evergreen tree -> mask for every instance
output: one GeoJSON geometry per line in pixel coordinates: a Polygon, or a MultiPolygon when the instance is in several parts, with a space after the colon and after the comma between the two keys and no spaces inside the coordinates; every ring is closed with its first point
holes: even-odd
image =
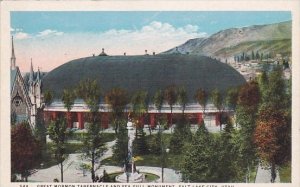
{"type": "Polygon", "coordinates": [[[183,159],[183,162],[181,170],[182,176],[182,180],[185,182],[213,182],[217,180],[216,172],[216,166],[215,164],[217,159],[214,148],[215,143],[213,138],[206,128],[203,122],[193,137],[191,143],[188,147],[183,159]]]}
{"type": "Polygon", "coordinates": [[[258,80],[260,92],[261,94],[261,99],[263,103],[264,101],[264,100],[268,98],[268,91],[269,83],[267,73],[266,71],[263,71],[261,75],[260,75],[258,80]]]}
{"type": "Polygon", "coordinates": [[[126,122],[127,121],[123,120],[121,122],[122,125],[119,126],[119,131],[116,137],[116,143],[113,147],[113,157],[112,155],[113,160],[119,163],[121,164],[119,165],[123,167],[128,161],[128,135],[127,130],[125,126],[126,122]]]}
{"type": "Polygon", "coordinates": [[[34,132],[36,138],[40,143],[43,148],[46,144],[46,141],[47,129],[45,125],[45,123],[43,115],[43,110],[42,108],[38,108],[37,110],[36,119],[36,123],[35,127],[34,132]]]}
{"type": "Polygon", "coordinates": [[[170,152],[175,154],[179,154],[183,152],[184,146],[187,142],[190,142],[192,135],[188,122],[184,115],[182,115],[177,123],[175,127],[174,132],[171,137],[170,142],[170,152]]]}
{"type": "Polygon", "coordinates": [[[218,152],[218,158],[217,165],[218,165],[216,173],[218,174],[218,178],[219,182],[236,182],[241,181],[241,177],[242,177],[239,163],[242,161],[239,154],[238,149],[236,146],[234,134],[235,134],[235,130],[232,125],[231,119],[227,118],[226,126],[225,126],[224,130],[221,134],[221,136],[217,136],[216,138],[217,144],[216,148],[216,152],[218,152]]]}
{"type": "Polygon", "coordinates": [[[149,153],[149,149],[148,144],[146,140],[145,131],[144,133],[143,128],[136,128],[138,129],[137,132],[136,137],[133,142],[133,152],[134,156],[143,155],[145,155],[149,153]]]}
{"type": "Polygon", "coordinates": [[[260,59],[260,55],[258,51],[256,51],[255,59],[258,60],[260,59]]]}

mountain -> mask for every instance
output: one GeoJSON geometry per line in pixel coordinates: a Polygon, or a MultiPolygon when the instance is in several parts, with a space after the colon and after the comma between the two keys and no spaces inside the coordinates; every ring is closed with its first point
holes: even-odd
{"type": "Polygon", "coordinates": [[[227,58],[243,52],[259,51],[261,53],[284,53],[290,56],[291,50],[291,21],[287,21],[278,23],[266,25],[255,25],[247,27],[239,28],[233,28],[220,31],[206,38],[199,38],[191,39],[181,45],[162,53],[162,54],[179,53],[186,53],[202,55],[215,57],[220,58],[227,58]]]}

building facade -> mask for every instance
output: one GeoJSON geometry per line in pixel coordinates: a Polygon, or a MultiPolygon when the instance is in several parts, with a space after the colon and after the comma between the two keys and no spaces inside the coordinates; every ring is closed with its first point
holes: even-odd
{"type": "Polygon", "coordinates": [[[19,68],[16,64],[16,60],[13,40],[12,36],[12,50],[10,64],[11,62],[11,79],[10,83],[11,93],[11,124],[17,124],[23,122],[27,122],[34,128],[36,123],[36,119],[37,109],[42,107],[42,92],[41,88],[42,84],[41,75],[39,69],[36,73],[33,71],[32,60],[31,63],[31,67],[29,76],[29,80],[26,79],[26,76],[22,76],[19,68]]]}

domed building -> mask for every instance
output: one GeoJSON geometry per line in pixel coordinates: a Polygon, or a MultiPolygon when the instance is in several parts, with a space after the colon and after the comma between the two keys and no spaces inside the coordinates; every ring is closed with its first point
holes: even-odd
{"type": "MultiPolygon", "coordinates": [[[[52,92],[55,99],[53,103],[45,108],[44,111],[54,117],[60,112],[67,112],[63,104],[60,99],[64,89],[75,89],[81,80],[91,79],[96,80],[100,86],[103,95],[114,88],[121,88],[127,91],[130,95],[141,90],[147,91],[151,99],[155,92],[160,89],[162,90],[171,85],[178,87],[184,87],[188,95],[188,104],[184,112],[193,116],[202,121],[202,107],[195,101],[194,96],[197,90],[201,88],[208,92],[218,88],[221,92],[225,92],[228,88],[240,86],[246,82],[242,75],[231,67],[214,59],[204,56],[176,54],[160,55],[151,55],[125,56],[107,56],[103,49],[101,55],[76,59],[66,63],[49,72],[43,79],[43,91],[48,90],[52,92]]],[[[84,128],[84,112],[88,112],[88,108],[82,100],[77,99],[71,111],[71,117],[69,123],[69,127],[84,128]]],[[[100,103],[100,111],[103,115],[102,124],[108,128],[110,111],[108,105],[104,103],[100,103]]],[[[155,116],[158,112],[153,104],[150,104],[148,112],[151,119],[144,120],[146,124],[155,125],[155,116]]],[[[210,103],[206,110],[208,114],[214,114],[218,111],[210,103]]],[[[170,108],[166,103],[160,112],[170,115],[170,108]]],[[[181,108],[178,104],[173,107],[173,113],[182,113],[181,108]]],[[[128,106],[126,111],[130,111],[130,106],[128,106]]]]}

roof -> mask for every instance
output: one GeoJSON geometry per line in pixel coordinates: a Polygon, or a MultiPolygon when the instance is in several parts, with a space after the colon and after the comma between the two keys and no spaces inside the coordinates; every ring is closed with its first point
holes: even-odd
{"type": "Polygon", "coordinates": [[[14,83],[16,79],[17,73],[17,68],[13,70],[11,70],[11,74],[9,75],[11,75],[10,80],[10,89],[12,93],[14,83]]]}
{"type": "Polygon", "coordinates": [[[97,56],[75,59],[60,66],[48,73],[43,79],[43,90],[49,90],[53,92],[55,97],[59,98],[65,88],[75,88],[80,81],[88,78],[97,80],[102,90],[102,93],[105,93],[111,89],[117,87],[125,89],[130,93],[140,90],[146,90],[152,97],[158,89],[164,89],[170,85],[182,86],[186,88],[189,98],[192,99],[197,89],[202,88],[209,92],[216,88],[223,91],[230,87],[238,86],[245,83],[245,80],[241,74],[228,65],[211,58],[203,56],[191,55],[172,54],[170,55],[151,55],[129,56],[97,56]]]}

